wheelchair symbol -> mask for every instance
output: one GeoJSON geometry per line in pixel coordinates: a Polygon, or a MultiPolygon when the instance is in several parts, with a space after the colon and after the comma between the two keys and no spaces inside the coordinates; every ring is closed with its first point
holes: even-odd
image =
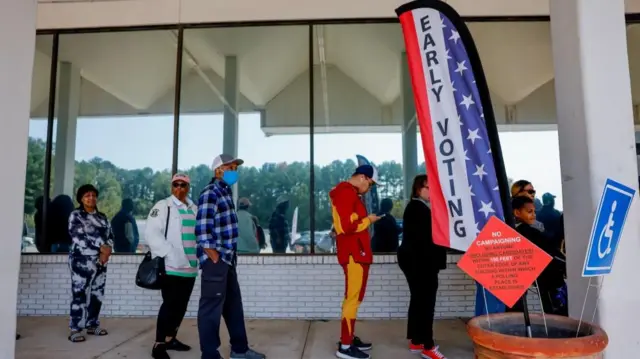
{"type": "Polygon", "coordinates": [[[600,259],[603,259],[605,256],[610,254],[612,250],[611,246],[612,242],[614,221],[613,218],[617,205],[617,201],[614,200],[612,203],[610,212],[609,217],[607,223],[602,230],[599,237],[598,246],[598,255],[600,259]],[[602,244],[605,239],[607,240],[606,244],[606,248],[602,251],[602,244]]]}

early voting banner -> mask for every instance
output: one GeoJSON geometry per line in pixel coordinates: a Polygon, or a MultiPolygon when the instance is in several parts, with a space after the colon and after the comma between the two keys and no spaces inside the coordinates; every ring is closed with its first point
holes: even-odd
{"type": "MultiPolygon", "coordinates": [[[[432,222],[434,243],[465,252],[490,218],[495,216],[504,221],[504,204],[510,209],[508,187],[497,131],[487,84],[477,50],[467,27],[453,8],[440,0],[421,0],[408,3],[396,9],[403,31],[417,115],[428,173],[433,217],[432,222]]],[[[479,286],[476,302],[476,314],[503,312],[505,305],[487,292],[488,309],[484,307],[483,293],[479,286]]]]}

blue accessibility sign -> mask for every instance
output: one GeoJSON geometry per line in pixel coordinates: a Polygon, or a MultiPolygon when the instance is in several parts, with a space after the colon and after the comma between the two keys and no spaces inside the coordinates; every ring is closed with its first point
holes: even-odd
{"type": "Polygon", "coordinates": [[[610,273],[626,219],[636,191],[635,190],[610,179],[607,179],[605,186],[595,218],[593,226],[589,245],[587,251],[582,277],[602,276],[610,273]]]}

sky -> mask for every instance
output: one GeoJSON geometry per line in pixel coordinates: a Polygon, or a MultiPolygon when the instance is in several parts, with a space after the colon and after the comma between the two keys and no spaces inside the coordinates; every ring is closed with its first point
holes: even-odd
{"type": "MultiPolygon", "coordinates": [[[[75,159],[79,161],[99,157],[110,161],[121,168],[130,169],[149,167],[155,170],[170,169],[172,160],[173,116],[142,116],[138,117],[120,117],[82,118],[78,119],[75,159]]],[[[561,180],[557,131],[529,131],[525,132],[500,132],[500,140],[508,176],[514,180],[523,179],[531,181],[538,192],[537,197],[541,197],[543,193],[550,192],[556,195],[556,208],[562,209],[561,180]]],[[[260,166],[266,162],[280,162],[309,161],[309,135],[276,135],[267,137],[261,129],[259,116],[255,114],[240,114],[238,154],[248,166],[260,166]]],[[[335,160],[355,159],[356,154],[361,154],[376,163],[391,161],[402,163],[402,135],[398,133],[324,134],[315,134],[315,164],[323,166],[335,160]]],[[[222,152],[222,116],[218,114],[201,115],[182,115],[180,122],[178,168],[183,169],[202,164],[210,165],[214,156],[222,152]]],[[[30,120],[30,137],[46,139],[46,120],[30,120]]],[[[418,163],[424,162],[424,155],[420,139],[418,138],[418,163]]],[[[54,129],[54,142],[57,133],[54,129]]]]}

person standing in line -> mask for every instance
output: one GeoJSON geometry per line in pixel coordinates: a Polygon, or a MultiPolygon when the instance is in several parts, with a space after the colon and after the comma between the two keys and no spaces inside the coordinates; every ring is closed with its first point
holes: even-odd
{"type": "Polygon", "coordinates": [[[431,211],[428,205],[429,197],[428,177],[424,175],[419,175],[414,178],[412,189],[412,198],[405,208],[403,219],[403,240],[398,250],[397,257],[400,268],[404,274],[410,290],[410,302],[408,312],[407,339],[409,340],[409,350],[414,353],[420,353],[424,359],[446,359],[434,342],[433,335],[433,326],[437,292],[439,271],[446,268],[446,248],[436,245],[432,240],[431,211]]]}
{"type": "Polygon", "coordinates": [[[249,348],[244,319],[243,305],[236,267],[237,259],[238,219],[233,200],[232,187],[238,180],[237,167],[243,164],[243,160],[222,153],[213,160],[212,168],[214,176],[211,182],[204,188],[199,198],[196,225],[197,253],[202,271],[201,276],[201,294],[198,313],[198,329],[202,354],[201,359],[221,359],[218,349],[220,345],[219,329],[222,316],[229,332],[231,348],[230,359],[265,359],[266,356],[249,348]]]}
{"type": "Polygon", "coordinates": [[[82,342],[86,340],[81,331],[86,328],[88,335],[103,336],[109,334],[106,330],[100,327],[99,317],[105,290],[107,263],[112,252],[113,244],[113,236],[109,222],[105,214],[98,211],[97,202],[99,192],[93,185],[87,184],[79,187],[77,191],[76,199],[80,204],[78,208],[71,213],[68,222],[68,228],[72,241],[69,257],[69,265],[71,273],[72,293],[72,299],[70,307],[70,333],[68,340],[72,342],[82,342]]]}
{"type": "Polygon", "coordinates": [[[187,310],[188,305],[198,273],[198,264],[196,252],[196,238],[195,233],[197,206],[188,197],[190,189],[190,178],[184,174],[175,174],[171,182],[171,196],[156,203],[148,215],[145,233],[145,238],[153,256],[164,258],[165,270],[167,275],[163,279],[161,291],[163,301],[158,313],[155,344],[152,350],[152,358],[157,359],[170,359],[167,350],[182,351],[190,351],[191,347],[177,340],[177,333],[187,310]]]}
{"type": "MultiPolygon", "coordinates": [[[[511,188],[511,192],[512,198],[524,196],[530,198],[535,203],[536,197],[535,199],[536,191],[531,182],[527,180],[518,180],[512,184],[511,188]]],[[[543,223],[537,220],[534,221],[533,227],[541,232],[545,232],[545,227],[543,223]]]]}
{"type": "Polygon", "coordinates": [[[282,195],[276,199],[276,207],[269,221],[269,233],[272,250],[272,253],[285,254],[287,249],[291,244],[291,229],[287,220],[286,215],[290,206],[290,201],[286,196],[282,195]]]}
{"type": "Polygon", "coordinates": [[[238,253],[254,254],[258,254],[260,251],[258,237],[257,225],[252,214],[249,211],[251,204],[250,200],[245,197],[238,199],[238,209],[237,213],[238,219],[238,245],[237,243],[238,253]]]}
{"type": "Polygon", "coordinates": [[[136,220],[133,214],[135,208],[133,200],[128,198],[122,200],[120,211],[112,218],[111,223],[114,234],[114,249],[116,253],[135,253],[139,242],[139,234],[136,220]]]}
{"type": "Polygon", "coordinates": [[[364,297],[368,278],[369,268],[373,260],[369,227],[381,218],[374,214],[367,215],[367,210],[360,196],[368,192],[372,185],[377,182],[377,171],[370,165],[360,165],[355,171],[349,180],[338,184],[329,193],[332,209],[333,224],[336,232],[336,241],[338,262],[343,268],[345,279],[345,294],[342,306],[341,325],[341,337],[336,356],[343,359],[367,359],[371,356],[364,352],[372,349],[372,344],[363,342],[359,337],[355,336],[355,326],[358,309],[364,297]]]}

